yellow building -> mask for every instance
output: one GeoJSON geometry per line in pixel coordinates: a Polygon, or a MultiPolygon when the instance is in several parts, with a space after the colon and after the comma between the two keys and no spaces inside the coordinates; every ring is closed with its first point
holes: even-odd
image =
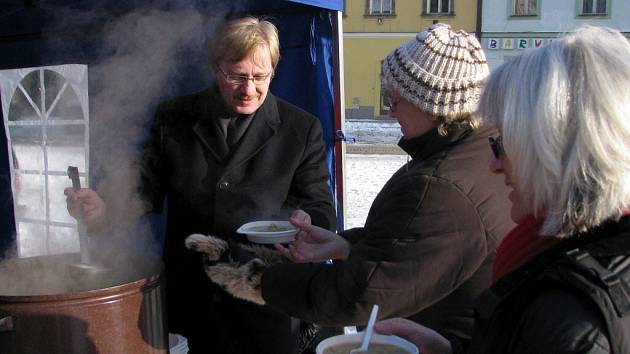
{"type": "Polygon", "coordinates": [[[401,44],[408,41],[420,31],[436,22],[448,23],[454,29],[462,29],[470,33],[475,33],[477,29],[477,0],[346,0],[343,16],[343,44],[345,87],[345,103],[346,119],[379,119],[386,118],[388,112],[381,95],[380,73],[382,60],[395,48],[401,44]]]}

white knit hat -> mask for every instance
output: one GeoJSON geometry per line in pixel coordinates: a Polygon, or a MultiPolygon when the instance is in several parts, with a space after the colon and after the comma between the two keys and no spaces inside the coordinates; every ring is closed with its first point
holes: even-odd
{"type": "Polygon", "coordinates": [[[475,112],[479,98],[481,86],[489,71],[485,55],[477,39],[463,30],[453,32],[448,24],[436,23],[426,30],[417,34],[413,40],[400,46],[389,54],[383,64],[383,81],[386,87],[393,90],[425,112],[440,116],[450,116],[475,112]]]}

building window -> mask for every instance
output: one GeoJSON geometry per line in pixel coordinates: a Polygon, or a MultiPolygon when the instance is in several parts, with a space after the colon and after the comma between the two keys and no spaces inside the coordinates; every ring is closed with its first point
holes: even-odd
{"type": "Polygon", "coordinates": [[[530,16],[537,15],[537,0],[514,0],[514,16],[530,16]]]}
{"type": "Polygon", "coordinates": [[[394,15],[394,0],[368,0],[367,5],[367,15],[394,15]]]}
{"type": "Polygon", "coordinates": [[[383,116],[387,116],[389,113],[391,108],[389,105],[389,101],[387,96],[387,92],[386,88],[382,85],[381,86],[381,90],[379,106],[380,106],[379,115],[383,116]]]}
{"type": "MultiPolygon", "coordinates": [[[[390,90],[384,84],[382,80],[381,81],[380,91],[379,106],[379,115],[383,116],[387,116],[390,112],[389,99],[390,90]]],[[[381,60],[380,63],[381,72],[380,77],[383,77],[382,69],[384,60],[381,60]]]]}
{"type": "Polygon", "coordinates": [[[452,15],[454,12],[454,0],[424,0],[424,5],[423,14],[432,15],[440,15],[447,14],[452,15]]]}
{"type": "Polygon", "coordinates": [[[607,0],[582,0],[581,13],[583,15],[603,15],[607,14],[607,0]]]}

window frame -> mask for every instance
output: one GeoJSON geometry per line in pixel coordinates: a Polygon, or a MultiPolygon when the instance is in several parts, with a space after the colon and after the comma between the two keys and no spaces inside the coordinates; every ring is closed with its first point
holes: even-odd
{"type": "MultiPolygon", "coordinates": [[[[387,103],[388,103],[386,99],[387,91],[385,86],[382,80],[378,80],[380,81],[380,85],[379,104],[378,111],[380,116],[388,116],[391,109],[387,103]]],[[[380,60],[380,64],[379,66],[381,69],[379,77],[383,76],[382,68],[383,68],[384,59],[380,60]]]]}
{"type": "Polygon", "coordinates": [[[366,0],[365,16],[379,17],[386,16],[395,16],[395,0],[379,0],[381,5],[381,7],[380,5],[381,11],[380,12],[376,12],[372,11],[372,4],[374,0],[366,0]],[[390,4],[390,11],[391,12],[387,13],[382,12],[383,6],[384,1],[388,1],[390,4]]]}
{"type": "Polygon", "coordinates": [[[512,0],[512,5],[510,9],[512,18],[513,17],[535,17],[539,16],[540,2],[539,0],[512,0]],[[525,4],[524,8],[529,9],[530,5],[533,1],[535,8],[534,13],[530,13],[527,9],[524,14],[523,12],[522,14],[517,13],[517,4],[520,2],[524,2],[525,4]]]}
{"type": "Polygon", "coordinates": [[[388,104],[387,100],[386,99],[386,91],[382,83],[381,84],[380,90],[379,105],[379,115],[382,116],[388,116],[391,110],[391,108],[388,104]]]}
{"type": "Polygon", "coordinates": [[[577,3],[577,12],[578,16],[592,17],[593,16],[609,16],[610,1],[604,0],[591,0],[592,2],[592,8],[593,12],[584,12],[584,8],[585,2],[587,0],[578,0],[577,3]],[[598,3],[600,1],[604,1],[604,12],[596,12],[598,3]]]}
{"type": "Polygon", "coordinates": [[[433,0],[423,0],[422,6],[422,16],[455,16],[455,0],[434,0],[438,2],[438,9],[441,8],[444,1],[448,1],[448,12],[437,11],[439,12],[430,12],[431,2],[433,0]]]}

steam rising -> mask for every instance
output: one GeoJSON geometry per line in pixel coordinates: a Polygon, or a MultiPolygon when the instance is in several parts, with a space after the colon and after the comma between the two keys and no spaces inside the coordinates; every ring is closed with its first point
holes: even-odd
{"type": "Polygon", "coordinates": [[[162,246],[153,237],[146,223],[140,223],[144,208],[137,192],[139,168],[136,164],[147,129],[148,123],[159,100],[168,96],[173,86],[172,82],[191,58],[184,53],[204,53],[206,30],[203,16],[191,7],[163,9],[154,7],[144,8],[123,16],[103,28],[100,44],[103,59],[94,66],[90,66],[91,154],[91,173],[96,184],[91,186],[106,200],[110,218],[113,222],[107,232],[97,240],[96,248],[104,267],[131,266],[130,257],[158,257],[162,246]]]}
{"type": "MultiPolygon", "coordinates": [[[[107,202],[110,215],[114,221],[106,235],[92,237],[97,251],[93,254],[105,268],[125,268],[130,272],[126,275],[117,274],[118,279],[128,279],[130,274],[138,275],[138,269],[133,269],[137,257],[158,258],[162,247],[153,237],[146,222],[141,222],[144,212],[140,198],[136,193],[138,182],[138,166],[134,164],[138,159],[155,107],[159,101],[173,96],[173,79],[190,69],[191,61],[202,62],[204,66],[199,72],[207,73],[204,56],[207,35],[214,30],[214,20],[203,15],[192,5],[187,6],[181,1],[168,7],[158,2],[146,1],[144,6],[131,13],[120,16],[98,29],[98,63],[89,65],[90,125],[90,153],[91,185],[107,202]]],[[[64,273],[63,269],[54,272],[56,278],[42,279],[31,269],[24,269],[24,275],[14,269],[12,279],[2,279],[0,294],[6,294],[5,288],[9,285],[13,288],[28,289],[30,284],[19,285],[20,281],[33,281],[39,284],[37,293],[72,291],[85,288],[76,284],[77,277],[64,281],[58,275],[64,273]]],[[[111,18],[111,14],[103,7],[98,9],[82,10],[57,9],[61,21],[52,26],[62,28],[69,22],[74,26],[111,18]]],[[[220,21],[226,15],[214,7],[213,15],[220,21]]]]}
{"type": "Polygon", "coordinates": [[[172,86],[171,82],[184,65],[182,53],[189,52],[204,53],[203,46],[205,42],[205,31],[203,17],[192,8],[185,8],[175,11],[148,9],[127,15],[105,28],[102,44],[103,52],[112,54],[90,69],[92,126],[92,174],[99,183],[95,187],[108,204],[108,208],[117,224],[113,232],[126,238],[144,236],[140,229],[140,235],[123,235],[127,230],[131,230],[143,213],[141,202],[136,194],[139,168],[132,163],[138,159],[141,143],[146,136],[147,118],[151,118],[156,102],[167,94],[172,86]]]}

